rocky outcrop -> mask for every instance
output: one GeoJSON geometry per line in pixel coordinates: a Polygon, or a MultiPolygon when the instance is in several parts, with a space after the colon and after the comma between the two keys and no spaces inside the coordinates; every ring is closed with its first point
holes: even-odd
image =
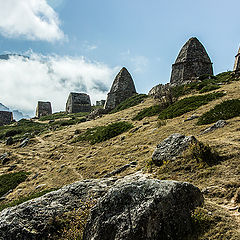
{"type": "Polygon", "coordinates": [[[89,112],[91,111],[91,102],[90,97],[88,94],[84,93],[75,93],[71,92],[69,95],[66,105],[66,112],[69,113],[89,112]]]}
{"type": "Polygon", "coordinates": [[[135,94],[137,93],[135,87],[133,80],[130,74],[126,68],[124,67],[123,67],[116,77],[108,94],[106,102],[104,108],[110,111],[111,110],[112,110],[118,105],[125,100],[131,97],[135,94]]]}
{"type": "Polygon", "coordinates": [[[202,134],[206,134],[206,133],[214,131],[219,128],[222,128],[228,123],[224,120],[220,120],[218,121],[208,128],[203,131],[202,134]]]}
{"type": "Polygon", "coordinates": [[[92,180],[87,180],[68,185],[59,190],[47,194],[39,198],[24,203],[14,207],[3,210],[0,214],[0,240],[11,240],[19,239],[20,240],[43,239],[49,237],[49,221],[53,218],[66,212],[79,208],[84,200],[88,199],[88,195],[93,196],[99,201],[92,211],[85,233],[85,239],[105,240],[120,239],[152,239],[180,239],[179,237],[187,233],[191,232],[191,223],[190,212],[197,206],[203,203],[203,198],[199,189],[191,184],[172,181],[149,180],[147,175],[137,173],[118,180],[115,178],[92,180]]]}
{"type": "Polygon", "coordinates": [[[178,85],[184,84],[190,82],[200,76],[204,74],[214,75],[213,74],[213,70],[211,61],[204,47],[197,38],[194,37],[189,39],[182,48],[175,62],[172,66],[172,70],[170,82],[171,84],[178,85]]]}
{"type": "Polygon", "coordinates": [[[26,202],[15,207],[10,208],[3,210],[0,214],[0,240],[32,240],[30,239],[39,240],[48,237],[48,230],[47,232],[49,221],[55,216],[60,215],[65,212],[71,211],[81,206],[81,201],[87,198],[89,194],[99,197],[103,196],[107,191],[110,187],[116,180],[111,179],[107,180],[87,180],[68,185],[64,187],[59,190],[49,193],[39,198],[26,202]]]}
{"type": "Polygon", "coordinates": [[[90,219],[87,224],[83,240],[136,240],[150,240],[169,239],[173,240],[180,239],[187,234],[191,232],[191,211],[196,207],[203,203],[203,198],[200,190],[191,184],[172,181],[163,181],[147,179],[142,180],[141,179],[130,182],[124,181],[115,184],[104,197],[102,197],[95,207],[92,209],[90,219]]]}
{"type": "Polygon", "coordinates": [[[36,110],[36,117],[39,118],[43,116],[51,115],[52,113],[52,109],[51,104],[50,102],[46,102],[38,101],[37,107],[36,110]]]}
{"type": "Polygon", "coordinates": [[[152,160],[155,165],[162,165],[164,161],[172,160],[176,159],[179,155],[185,151],[191,143],[197,142],[197,139],[193,136],[186,136],[176,133],[174,133],[164,140],[159,144],[157,146],[152,156],[152,160]]]}
{"type": "Polygon", "coordinates": [[[103,115],[108,113],[109,111],[105,109],[101,108],[98,108],[94,110],[86,117],[90,120],[95,119],[95,118],[100,117],[103,115]]]}

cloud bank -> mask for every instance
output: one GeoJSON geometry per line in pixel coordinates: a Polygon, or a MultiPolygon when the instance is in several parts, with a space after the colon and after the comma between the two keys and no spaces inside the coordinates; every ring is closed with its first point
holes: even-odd
{"type": "Polygon", "coordinates": [[[64,35],[60,28],[60,22],[56,13],[47,2],[46,0],[0,0],[0,32],[3,36],[11,38],[16,38],[21,37],[25,38],[29,40],[40,40],[47,41],[51,42],[63,39],[64,35]]]}
{"type": "Polygon", "coordinates": [[[19,56],[13,56],[8,60],[0,60],[0,102],[12,109],[17,109],[33,116],[38,101],[51,101],[53,109],[53,111],[64,111],[67,98],[70,92],[84,92],[89,94],[91,98],[92,104],[97,100],[106,99],[106,95],[109,89],[115,75],[119,69],[117,68],[111,68],[102,63],[94,62],[90,62],[81,57],[81,58],[50,56],[43,56],[32,54],[29,59],[19,56]]]}

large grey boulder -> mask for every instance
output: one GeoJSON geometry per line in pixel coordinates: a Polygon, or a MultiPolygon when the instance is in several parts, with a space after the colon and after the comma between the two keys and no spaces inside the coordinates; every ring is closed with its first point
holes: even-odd
{"type": "Polygon", "coordinates": [[[203,203],[203,198],[199,189],[191,184],[187,183],[172,181],[165,181],[146,179],[141,179],[129,182],[128,181],[116,183],[91,211],[91,215],[86,227],[83,240],[161,240],[165,239],[172,240],[180,239],[190,233],[192,228],[191,221],[191,211],[196,207],[203,203]]]}
{"type": "Polygon", "coordinates": [[[17,206],[5,209],[0,214],[0,240],[29,240],[34,239],[38,240],[48,238],[49,221],[55,216],[60,215],[65,212],[71,211],[80,207],[82,203],[81,200],[87,199],[88,194],[96,196],[98,198],[105,194],[110,187],[117,180],[111,179],[106,180],[87,180],[74,183],[66,186],[56,191],[51,192],[39,198],[31,200],[17,206]]]}
{"type": "Polygon", "coordinates": [[[152,160],[154,164],[159,166],[163,164],[164,161],[173,160],[186,150],[191,143],[197,142],[197,139],[193,136],[186,136],[176,133],[174,133],[164,140],[159,144],[157,146],[152,156],[152,160]]]}
{"type": "Polygon", "coordinates": [[[191,184],[172,181],[149,180],[147,175],[137,173],[121,179],[114,178],[94,180],[86,180],[77,182],[66,186],[56,191],[47,194],[41,197],[4,210],[0,214],[0,240],[33,240],[49,239],[49,233],[53,230],[49,224],[51,219],[66,212],[79,208],[84,200],[88,199],[89,195],[94,197],[99,200],[96,206],[93,210],[85,231],[85,239],[107,240],[116,239],[147,239],[180,239],[180,236],[191,232],[191,223],[190,212],[197,206],[203,203],[203,198],[199,189],[191,184]]]}

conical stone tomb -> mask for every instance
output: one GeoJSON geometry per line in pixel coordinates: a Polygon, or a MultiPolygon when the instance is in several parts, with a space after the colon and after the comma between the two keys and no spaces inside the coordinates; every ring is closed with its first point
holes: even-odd
{"type": "Polygon", "coordinates": [[[124,67],[123,67],[116,77],[113,83],[109,93],[108,93],[106,102],[104,108],[110,111],[111,110],[113,109],[119,104],[128,98],[132,96],[137,93],[135,87],[133,80],[130,74],[126,68],[124,67]]]}
{"type": "Polygon", "coordinates": [[[240,72],[240,46],[239,49],[238,53],[235,57],[235,62],[233,71],[236,72],[240,72]]]}
{"type": "Polygon", "coordinates": [[[204,47],[197,38],[194,37],[189,39],[182,48],[175,62],[172,66],[172,70],[170,82],[172,84],[178,85],[186,83],[204,74],[214,75],[213,74],[213,70],[211,61],[204,47]]]}

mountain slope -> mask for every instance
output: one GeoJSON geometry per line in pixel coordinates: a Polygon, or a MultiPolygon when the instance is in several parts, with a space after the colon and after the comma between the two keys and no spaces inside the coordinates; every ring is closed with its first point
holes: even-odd
{"type": "Polygon", "coordinates": [[[207,111],[217,104],[228,99],[239,98],[240,88],[239,81],[223,86],[218,91],[225,91],[226,95],[219,99],[211,102],[193,111],[176,118],[167,120],[165,126],[158,127],[158,120],[156,116],[146,118],[141,121],[130,120],[141,110],[158,102],[150,97],[137,106],[112,114],[106,115],[98,119],[71,126],[64,127],[56,131],[49,131],[32,139],[25,148],[17,148],[17,144],[10,147],[1,142],[0,147],[0,154],[6,152],[10,153],[10,163],[1,166],[0,174],[7,173],[10,166],[16,165],[15,171],[26,171],[31,173],[27,181],[22,183],[8,196],[8,200],[15,199],[43,189],[58,188],[66,184],[83,179],[102,177],[120,167],[136,160],[138,166],[129,168],[117,176],[123,176],[140,170],[149,171],[146,167],[157,144],[173,133],[181,133],[187,135],[193,135],[199,140],[214,147],[225,159],[214,166],[202,167],[195,163],[189,163],[183,160],[172,164],[167,164],[161,167],[153,167],[151,171],[152,176],[156,178],[191,182],[205,192],[205,208],[210,216],[215,217],[214,225],[200,239],[238,239],[240,232],[240,213],[236,210],[230,210],[237,205],[231,202],[233,197],[240,185],[240,169],[239,165],[240,133],[239,127],[240,117],[230,119],[225,127],[201,136],[201,131],[211,125],[196,126],[196,120],[184,122],[186,118],[194,114],[200,115],[207,111]],[[77,132],[83,132],[88,128],[105,125],[116,121],[129,121],[134,125],[135,131],[129,131],[104,142],[91,145],[86,142],[73,143],[72,141],[77,132]]]}

